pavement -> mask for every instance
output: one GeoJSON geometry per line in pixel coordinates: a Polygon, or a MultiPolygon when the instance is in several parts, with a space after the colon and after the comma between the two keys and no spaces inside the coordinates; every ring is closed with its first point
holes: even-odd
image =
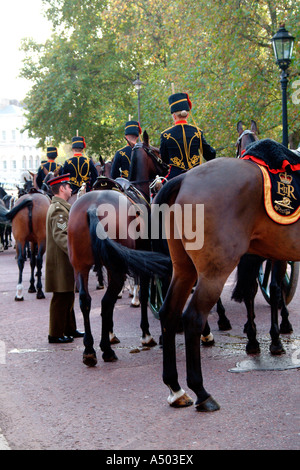
{"type": "MultiPolygon", "coordinates": [[[[140,348],[140,310],[131,307],[127,288],[117,302],[114,315],[115,331],[121,342],[114,346],[119,361],[112,363],[103,363],[99,347],[101,324],[100,310],[103,291],[96,290],[96,273],[90,273],[90,291],[92,298],[91,321],[98,357],[97,367],[89,368],[82,363],[83,344],[80,338],[64,345],[48,344],[48,330],[50,293],[42,301],[27,292],[29,284],[29,261],[24,267],[24,302],[14,301],[18,274],[14,249],[0,253],[0,450],[103,450],[113,455],[118,451],[128,451],[129,455],[147,450],[152,452],[163,451],[196,454],[202,450],[298,450],[300,438],[299,419],[299,374],[300,348],[299,287],[289,307],[291,322],[294,328],[293,334],[281,337],[287,354],[272,359],[269,352],[270,309],[259,291],[256,300],[256,321],[261,350],[260,356],[249,356],[245,353],[246,339],[242,329],[246,319],[245,306],[231,301],[231,294],[234,283],[235,272],[229,277],[222,294],[222,300],[233,329],[225,333],[218,330],[216,310],[212,310],[209,320],[215,339],[215,347],[201,349],[204,386],[220,404],[220,410],[213,413],[197,413],[193,407],[178,409],[171,408],[167,402],[168,391],[162,380],[162,348],[158,345],[150,349],[140,348]]],[[[193,397],[185,382],[185,352],[183,335],[177,335],[177,365],[181,385],[193,397]]],[[[159,321],[149,312],[150,330],[157,342],[160,334],[159,321]]],[[[83,330],[83,322],[76,293],[75,311],[79,330],[83,330]]]]}

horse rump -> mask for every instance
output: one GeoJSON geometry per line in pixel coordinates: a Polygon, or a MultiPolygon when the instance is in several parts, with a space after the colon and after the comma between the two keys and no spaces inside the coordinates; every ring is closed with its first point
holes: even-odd
{"type": "Polygon", "coordinates": [[[10,211],[1,205],[0,206],[0,222],[11,222],[17,213],[21,210],[26,207],[32,207],[33,203],[32,198],[28,197],[12,208],[10,211]]]}
{"type": "Polygon", "coordinates": [[[104,229],[96,214],[96,208],[88,208],[88,221],[96,270],[103,265],[113,272],[122,272],[132,276],[150,276],[157,275],[163,277],[170,274],[172,268],[171,261],[169,257],[157,252],[131,249],[122,245],[114,240],[110,239],[104,229]]]}

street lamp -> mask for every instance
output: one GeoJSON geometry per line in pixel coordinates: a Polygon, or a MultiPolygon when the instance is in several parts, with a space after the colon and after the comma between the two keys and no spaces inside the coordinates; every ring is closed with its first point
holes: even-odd
{"type": "Polygon", "coordinates": [[[133,81],[133,85],[134,85],[137,92],[138,100],[138,121],[141,125],[140,116],[140,92],[142,85],[144,85],[145,84],[141,81],[140,80],[139,73],[137,73],[137,77],[135,81],[133,81]]]}
{"type": "Polygon", "coordinates": [[[290,64],[292,56],[294,40],[295,38],[285,29],[285,25],[283,23],[280,28],[276,34],[272,37],[272,41],[276,62],[281,70],[281,75],[282,103],[282,119],[283,133],[282,142],[284,146],[288,147],[288,131],[287,108],[287,92],[288,74],[287,70],[290,64]]]}

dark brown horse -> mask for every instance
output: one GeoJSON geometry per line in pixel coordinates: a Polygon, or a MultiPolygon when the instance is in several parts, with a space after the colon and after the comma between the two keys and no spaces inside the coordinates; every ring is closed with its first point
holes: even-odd
{"type": "MultiPolygon", "coordinates": [[[[197,282],[193,293],[183,314],[183,318],[186,346],[187,383],[196,395],[196,410],[201,411],[214,411],[219,409],[219,405],[204,388],[201,368],[200,349],[200,336],[206,324],[209,313],[220,296],[226,280],[246,252],[270,259],[300,261],[300,220],[290,225],[280,225],[269,218],[264,207],[262,177],[259,167],[254,163],[240,159],[226,158],[219,158],[193,169],[186,173],[171,180],[159,192],[155,202],[159,205],[166,204],[170,206],[176,204],[184,216],[184,207],[192,202],[193,213],[184,217],[182,222],[173,215],[170,219],[169,249],[173,264],[173,273],[172,280],[160,313],[163,338],[163,380],[171,392],[168,401],[174,406],[186,406],[194,403],[179,386],[176,364],[175,331],[177,323],[193,286],[197,282]],[[184,222],[193,230],[197,225],[197,209],[204,206],[204,214],[202,222],[204,245],[194,250],[185,234],[184,222]],[[181,236],[174,236],[175,227],[177,231],[181,236]]],[[[274,341],[279,338],[278,330],[271,333],[274,341]]]]}
{"type": "MultiPolygon", "coordinates": [[[[260,267],[264,260],[262,257],[250,254],[243,255],[237,268],[237,282],[233,292],[232,297],[235,301],[244,302],[247,310],[247,322],[245,325],[244,330],[248,338],[248,342],[246,348],[247,353],[252,354],[260,353],[260,348],[256,333],[254,302],[258,287],[257,279],[260,267]]],[[[289,313],[286,306],[284,285],[283,281],[287,266],[287,262],[283,261],[272,261],[270,291],[271,321],[271,334],[272,341],[270,347],[270,352],[275,355],[281,354],[285,351],[279,338],[272,333],[278,329],[278,308],[281,307],[281,313],[282,321],[279,329],[280,333],[288,334],[293,331],[292,326],[289,321],[289,313]]],[[[240,158],[247,147],[254,142],[259,140],[256,122],[252,120],[250,130],[244,130],[243,124],[240,120],[237,125],[237,129],[239,136],[236,146],[237,150],[237,157],[240,158]]]]}
{"type": "MultiPolygon", "coordinates": [[[[104,265],[108,273],[108,287],[102,299],[101,315],[102,319],[102,329],[100,345],[104,361],[112,361],[118,359],[111,347],[110,334],[113,330],[113,312],[115,303],[124,283],[127,274],[134,276],[139,276],[140,283],[142,344],[155,344],[149,330],[148,314],[147,309],[148,301],[149,279],[151,275],[156,274],[165,276],[170,266],[169,258],[157,253],[151,252],[151,242],[148,235],[149,205],[147,199],[147,195],[143,196],[127,182],[127,196],[124,192],[112,189],[108,190],[104,189],[92,191],[84,195],[75,202],[71,208],[68,227],[68,239],[70,260],[74,270],[76,282],[79,292],[80,307],[83,314],[85,329],[83,362],[91,367],[97,362],[90,325],[89,315],[91,306],[91,299],[88,288],[89,273],[94,264],[97,271],[104,265]],[[110,236],[113,240],[107,237],[107,231],[110,236]]],[[[160,167],[161,163],[154,155],[148,142],[138,146],[133,149],[132,162],[133,166],[137,165],[135,176],[135,185],[142,184],[147,180],[148,187],[158,173],[163,174],[165,170],[160,167]],[[147,172],[141,171],[140,167],[147,167],[147,172]]]]}
{"type": "Polygon", "coordinates": [[[24,300],[23,293],[23,287],[22,282],[25,257],[25,246],[28,241],[31,246],[31,254],[30,263],[31,269],[30,286],[28,292],[32,293],[37,292],[37,298],[41,299],[45,297],[42,288],[42,283],[41,279],[42,275],[43,256],[46,248],[46,217],[50,202],[49,196],[36,192],[31,194],[26,194],[20,197],[16,202],[12,210],[8,210],[0,206],[0,221],[7,222],[11,222],[13,235],[16,244],[17,260],[19,271],[19,276],[15,300],[24,300]],[[37,280],[35,288],[35,268],[37,268],[37,280]]]}

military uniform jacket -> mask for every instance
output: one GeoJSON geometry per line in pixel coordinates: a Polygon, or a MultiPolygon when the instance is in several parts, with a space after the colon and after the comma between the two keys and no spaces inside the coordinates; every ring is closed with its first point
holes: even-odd
{"type": "Polygon", "coordinates": [[[70,207],[70,204],[58,196],[53,196],[47,215],[46,224],[46,257],[45,280],[45,288],[46,292],[70,292],[74,290],[74,275],[73,268],[69,260],[68,252],[67,231],[70,207]]]}
{"type": "Polygon", "coordinates": [[[89,158],[85,156],[80,153],[78,153],[71,158],[65,161],[63,168],[63,174],[70,173],[70,184],[73,190],[78,189],[82,186],[83,182],[87,184],[87,193],[97,179],[98,173],[94,164],[89,158]]]}
{"type": "Polygon", "coordinates": [[[111,179],[115,179],[119,177],[129,178],[130,165],[131,161],[131,155],[132,149],[130,145],[127,145],[117,151],[114,157],[111,172],[111,179]]]}
{"type": "Polygon", "coordinates": [[[55,160],[48,160],[48,161],[40,166],[37,172],[36,183],[39,188],[41,188],[44,180],[48,172],[54,172],[58,170],[57,176],[62,174],[62,166],[54,161],[55,160]],[[43,170],[45,169],[46,171],[43,170]]]}
{"type": "Polygon", "coordinates": [[[171,165],[171,167],[176,167],[177,174],[185,170],[188,170],[200,164],[201,162],[201,152],[205,160],[210,160],[215,158],[216,152],[206,141],[201,130],[194,126],[187,124],[187,121],[183,120],[177,122],[174,126],[167,129],[161,133],[160,151],[162,160],[166,163],[171,165]]]}

